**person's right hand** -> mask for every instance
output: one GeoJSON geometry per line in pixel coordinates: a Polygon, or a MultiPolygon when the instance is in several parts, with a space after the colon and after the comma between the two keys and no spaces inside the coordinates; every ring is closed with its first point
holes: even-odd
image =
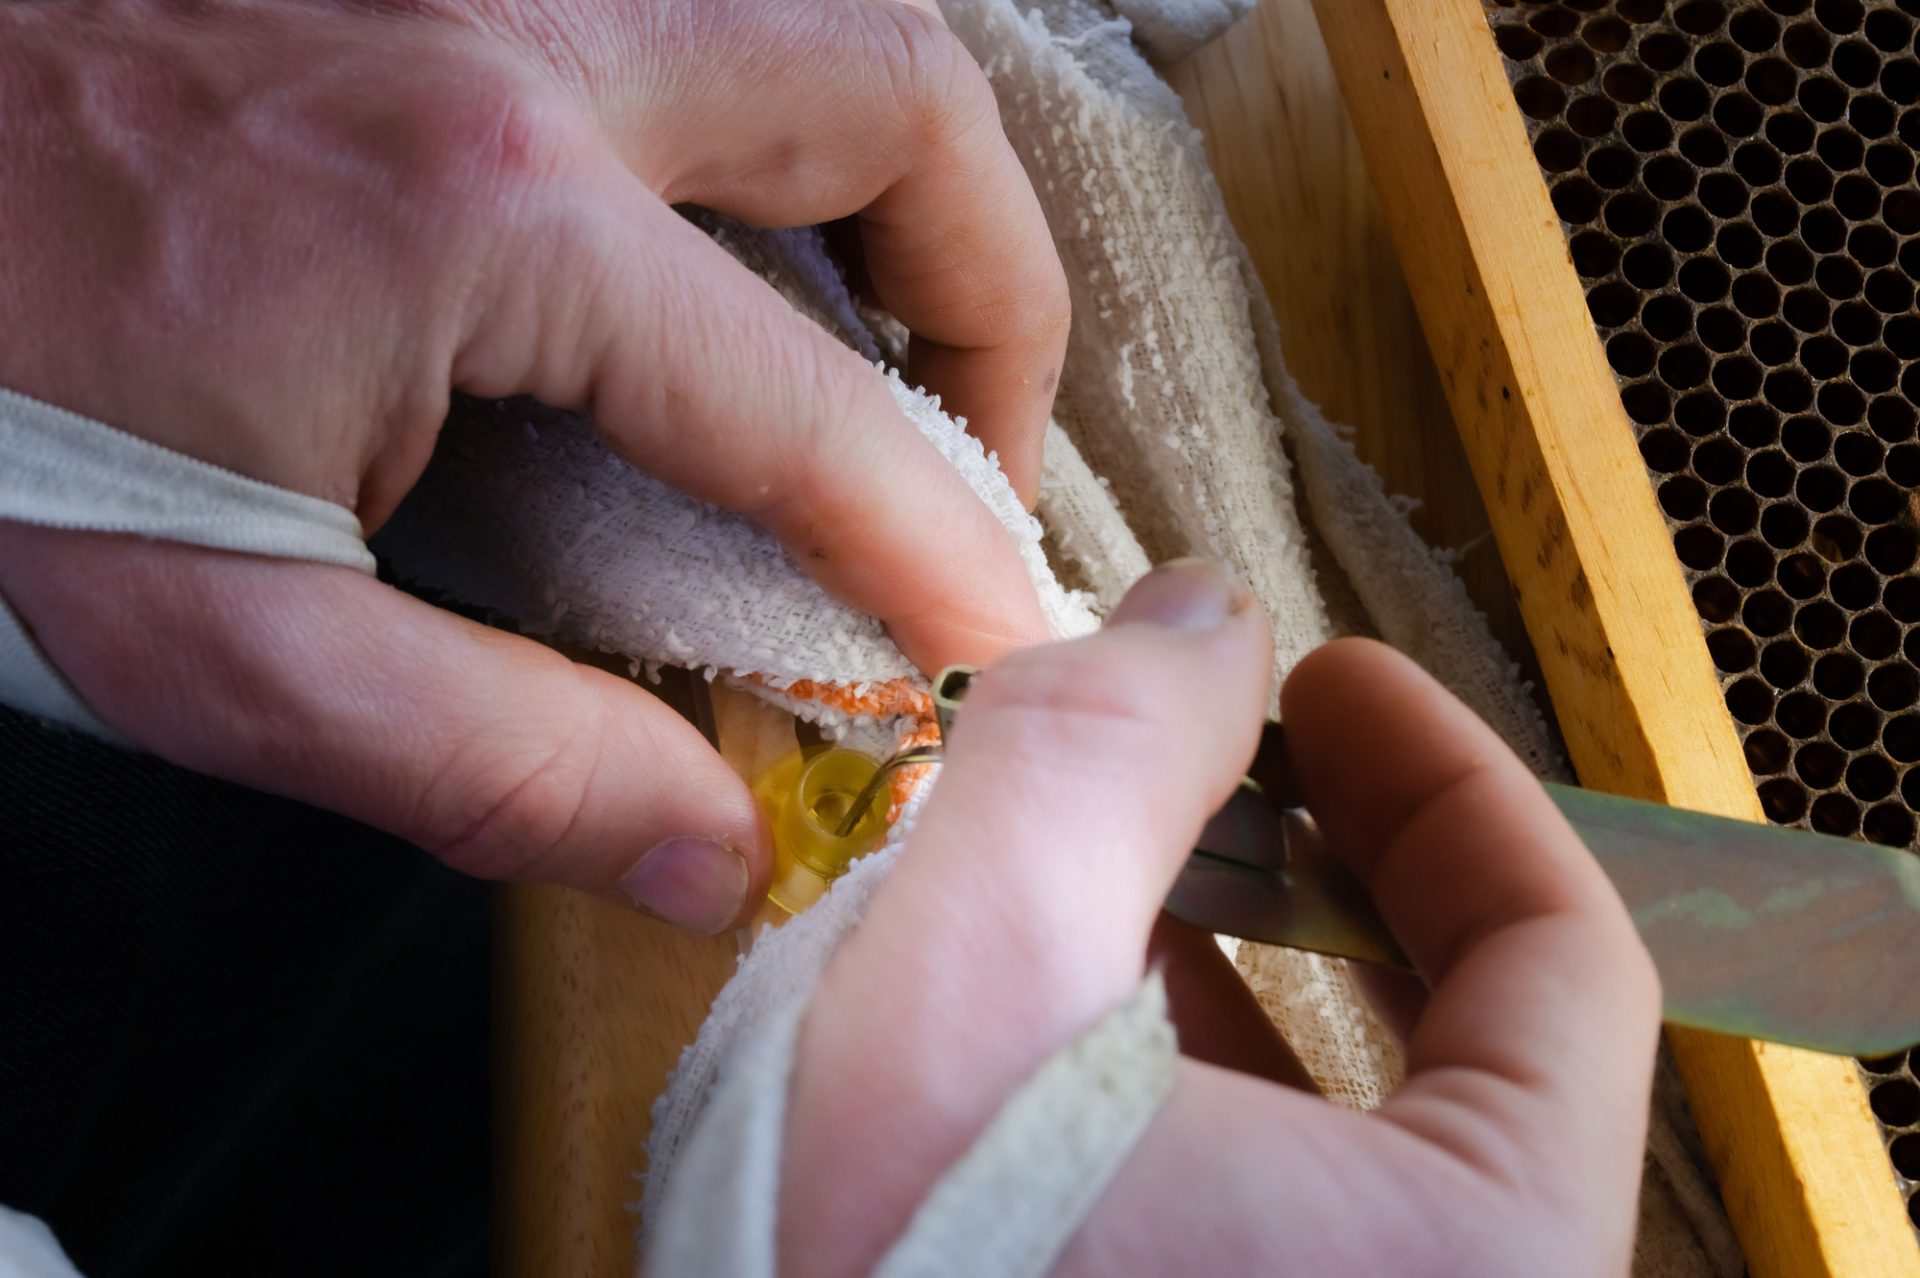
{"type": "Polygon", "coordinates": [[[975,677],[947,741],[946,763],[899,860],[829,964],[801,1023],[780,1163],[779,1271],[795,1278],[868,1272],[928,1193],[1022,1081],[1137,989],[1151,949],[1169,958],[1167,985],[1184,1055],[1168,1100],[1068,1246],[1053,1274],[1459,1275],[1466,1278],[1623,1274],[1629,1264],[1660,1006],[1657,976],[1620,898],[1538,782],[1482,721],[1406,658],[1370,640],[1341,640],[1307,656],[1281,694],[1287,746],[1301,790],[1332,850],[1347,858],[1431,991],[1403,1001],[1407,1080],[1375,1113],[1357,1114],[1315,1096],[1236,974],[1204,934],[1170,938],[1154,921],[1188,850],[1250,762],[1266,704],[1272,654],[1265,619],[1244,588],[1192,561],[1159,569],[1128,593],[1101,634],[1017,652],[975,677]]]}
{"type": "MultiPolygon", "coordinates": [[[[921,666],[980,660],[1047,636],[1011,539],[893,404],[880,378],[672,211],[693,202],[761,225],[802,225],[857,215],[867,281],[913,333],[910,374],[967,416],[1030,504],[1069,315],[1065,279],[984,77],[927,4],[879,0],[428,0],[400,5],[58,0],[0,7],[0,384],[258,479],[346,505],[375,530],[422,473],[453,389],[587,407],[620,455],[666,482],[759,520],[829,591],[880,618],[921,666]]],[[[569,663],[538,645],[465,622],[346,569],[0,523],[0,589],[86,703],[135,744],[192,768],[318,803],[404,835],[466,870],[502,878],[545,878],[631,900],[690,928],[718,930],[751,907],[766,873],[765,841],[748,791],[690,727],[631,684],[569,663]]]]}

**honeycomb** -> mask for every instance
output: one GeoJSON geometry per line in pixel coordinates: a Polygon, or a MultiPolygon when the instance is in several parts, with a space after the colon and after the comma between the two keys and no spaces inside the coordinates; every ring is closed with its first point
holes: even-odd
{"type": "MultiPolygon", "coordinates": [[[[1920,140],[1920,0],[1482,0],[1601,339],[1669,527],[1766,812],[1774,822],[1912,848],[1920,809],[1920,452],[1915,420],[1920,398],[1920,185],[1914,180],[1920,140]]],[[[1920,1061],[1903,1055],[1860,1064],[1911,1218],[1920,1227],[1920,1061]]]]}

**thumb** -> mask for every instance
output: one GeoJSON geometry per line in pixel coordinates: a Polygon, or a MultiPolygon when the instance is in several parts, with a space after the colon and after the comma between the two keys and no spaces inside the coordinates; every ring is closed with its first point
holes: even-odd
{"type": "Polygon", "coordinates": [[[348,569],[213,552],[169,543],[0,525],[0,562],[10,566],[1,585],[68,681],[101,717],[132,741],[183,766],[329,808],[410,839],[458,869],[488,878],[547,880],[628,901],[684,927],[711,933],[732,924],[757,897],[767,863],[758,816],[747,790],[688,722],[629,682],[571,662],[538,644],[466,621],[348,569]]]}
{"type": "Polygon", "coordinates": [[[1017,651],[972,680],[947,744],[946,761],[901,860],[831,962],[804,1022],[789,1121],[789,1166],[808,1170],[787,1180],[781,1218],[807,1222],[806,1250],[812,1272],[863,1272],[945,1167],[958,1157],[1001,1102],[1040,1062],[1131,992],[1141,978],[1148,933],[1173,880],[1208,816],[1224,802],[1255,752],[1271,669],[1270,630],[1248,591],[1205,563],[1188,560],[1164,566],[1137,583],[1097,636],[1017,651]]]}

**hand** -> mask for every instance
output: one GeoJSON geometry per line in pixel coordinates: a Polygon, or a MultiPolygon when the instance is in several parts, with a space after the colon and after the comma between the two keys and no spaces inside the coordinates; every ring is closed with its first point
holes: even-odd
{"type": "MultiPolygon", "coordinates": [[[[1408,1080],[1375,1114],[1356,1114],[1275,1080],[1300,1075],[1210,938],[1174,936],[1167,978],[1184,1055],[1171,1097],[1063,1255],[1057,1274],[1196,1273],[1558,1275],[1625,1273],[1630,1255],[1659,1009],[1657,979],[1619,897],[1533,777],[1476,717],[1406,659],[1371,641],[1343,640],[1312,653],[1286,681],[1281,704],[1297,780],[1327,839],[1356,869],[1431,990],[1407,1027],[1408,1080]]],[[[1192,561],[1155,572],[1129,594],[1101,635],[1013,654],[973,682],[941,775],[903,857],[830,963],[802,1024],[786,1130],[779,1232],[782,1274],[865,1273],[904,1228],[914,1208],[1021,1081],[1138,987],[1157,910],[1207,815],[1224,802],[1252,755],[1266,698],[1270,634],[1247,592],[1192,561]]]]}
{"type": "MultiPolygon", "coordinates": [[[[1046,635],[1030,585],[1000,525],[898,412],[874,370],[799,316],[669,207],[692,202],[759,224],[799,226],[857,214],[866,280],[913,332],[910,373],[967,415],[1030,502],[1067,327],[1067,287],[1036,201],[1003,134],[986,80],[927,5],[861,0],[771,6],[755,0],[429,0],[400,4],[58,2],[0,7],[0,329],[0,383],[239,472],[352,507],[371,533],[415,483],[455,389],[588,407],[618,453],[666,482],[759,520],[834,594],[880,617],[922,666],[988,658],[1046,635]]],[[[574,666],[538,645],[470,624],[346,570],[0,523],[0,587],[62,673],[100,716],[134,742],[190,767],[327,806],[404,835],[469,871],[542,878],[631,899],[691,928],[720,929],[757,900],[768,857],[749,793],[691,728],[628,682],[574,666]]]]}

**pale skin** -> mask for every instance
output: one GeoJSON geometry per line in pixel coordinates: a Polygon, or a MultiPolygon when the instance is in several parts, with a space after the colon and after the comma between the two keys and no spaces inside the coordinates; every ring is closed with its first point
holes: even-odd
{"type": "MultiPolygon", "coordinates": [[[[964,413],[1030,503],[1069,324],[1066,282],[985,80],[927,3],[733,0],[429,0],[399,4],[45,2],[0,7],[0,383],[240,472],[344,504],[374,531],[420,475],[454,389],[589,407],[611,446],[636,467],[762,523],[832,592],[879,617],[918,664],[987,663],[913,846],[829,971],[805,1023],[789,1125],[780,1237],[784,1273],[860,1272],[1022,1077],[1136,986],[1177,860],[1251,756],[1272,655],[1265,620],[1240,587],[1192,562],[1149,577],[1098,637],[1049,646],[1035,598],[1000,527],[897,413],[879,379],[671,211],[692,202],[767,226],[855,218],[867,283],[914,334],[910,373],[964,413]]],[[[1618,899],[1522,765],[1438,686],[1377,645],[1343,643],[1313,655],[1288,680],[1282,701],[1301,782],[1331,840],[1365,876],[1428,986],[1392,1002],[1407,1031],[1412,1078],[1379,1115],[1352,1116],[1301,1090],[1298,1067],[1202,937],[1158,929],[1187,1054],[1173,1097],[1062,1259],[1062,1272],[1618,1274],[1627,1262],[1658,1006],[1657,984],[1618,899]]],[[[711,932],[754,910],[768,869],[764,829],[745,789],[691,728],[636,687],[342,569],[0,523],[0,589],[84,700],[128,739],[174,762],[348,813],[486,877],[561,881],[711,932]]]]}

